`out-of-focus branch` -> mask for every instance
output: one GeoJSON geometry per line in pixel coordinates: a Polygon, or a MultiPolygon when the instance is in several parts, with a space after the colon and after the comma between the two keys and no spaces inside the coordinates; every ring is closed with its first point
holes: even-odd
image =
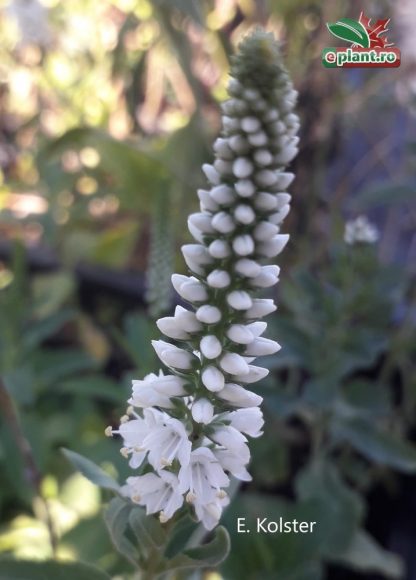
{"type": "Polygon", "coordinates": [[[33,454],[32,448],[23,431],[15,404],[2,380],[0,378],[0,408],[23,462],[24,468],[24,473],[26,480],[42,503],[44,508],[45,519],[45,523],[48,530],[50,542],[53,554],[55,554],[57,546],[57,539],[49,508],[47,500],[42,496],[41,487],[42,475],[37,466],[33,454]]]}

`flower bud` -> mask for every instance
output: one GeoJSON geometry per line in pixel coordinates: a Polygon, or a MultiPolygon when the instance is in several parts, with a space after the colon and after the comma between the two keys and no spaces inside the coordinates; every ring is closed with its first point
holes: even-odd
{"type": "Polygon", "coordinates": [[[274,354],[280,350],[281,346],[275,341],[265,338],[261,337],[257,338],[247,346],[244,354],[250,356],[254,356],[254,357],[270,355],[274,354]]]}
{"type": "Polygon", "coordinates": [[[209,335],[202,338],[200,344],[200,348],[201,352],[206,358],[211,359],[215,359],[220,355],[222,351],[222,347],[221,343],[215,335],[209,335]]]}
{"type": "Polygon", "coordinates": [[[246,310],[250,308],[253,304],[252,300],[250,296],[247,292],[240,290],[236,290],[227,295],[227,301],[230,306],[236,310],[246,310]]]}
{"type": "Polygon", "coordinates": [[[251,236],[247,234],[242,235],[238,236],[233,240],[232,245],[235,253],[241,256],[244,256],[252,254],[254,250],[254,242],[251,236]]]}
{"type": "Polygon", "coordinates": [[[237,261],[235,267],[236,272],[242,275],[250,278],[255,277],[260,274],[261,270],[261,266],[256,262],[252,260],[244,258],[237,261]]]}
{"type": "Polygon", "coordinates": [[[213,188],[210,192],[210,196],[217,204],[222,205],[228,205],[232,203],[235,199],[235,195],[232,189],[228,186],[224,184],[220,184],[213,188]]]}
{"type": "Polygon", "coordinates": [[[221,358],[220,363],[221,368],[226,372],[230,374],[244,374],[248,373],[249,369],[248,365],[244,358],[238,354],[229,352],[227,353],[221,358]]]}
{"type": "Polygon", "coordinates": [[[271,299],[253,299],[253,305],[250,309],[245,312],[245,317],[249,319],[252,318],[261,318],[275,311],[277,308],[273,300],[271,299]]]}
{"type": "Polygon", "coordinates": [[[234,342],[238,344],[247,344],[251,343],[254,339],[253,333],[249,329],[249,325],[235,324],[230,326],[226,333],[227,337],[234,342]]]}
{"type": "MultiPolygon", "coordinates": [[[[193,419],[198,423],[206,424],[210,423],[213,417],[214,413],[214,407],[207,399],[203,398],[195,401],[192,405],[191,411],[193,419]]],[[[238,423],[239,418],[237,418],[238,423]]]]}
{"type": "Polygon", "coordinates": [[[234,217],[238,222],[242,224],[247,225],[255,221],[256,216],[254,210],[250,206],[241,204],[235,209],[234,213],[234,217]]]}
{"type": "Polygon", "coordinates": [[[202,382],[206,388],[212,392],[217,392],[222,390],[224,386],[224,376],[218,368],[214,366],[208,366],[203,370],[201,374],[201,378],[202,382]]]}
{"type": "Polygon", "coordinates": [[[235,176],[239,179],[244,179],[250,176],[253,172],[254,167],[251,161],[247,158],[238,158],[234,163],[232,169],[235,176]]]}
{"type": "Polygon", "coordinates": [[[268,258],[274,257],[281,253],[281,252],[286,245],[289,239],[289,234],[279,234],[262,243],[258,247],[258,252],[262,255],[268,258]]]}
{"type": "Polygon", "coordinates": [[[209,274],[207,278],[207,282],[210,287],[217,288],[224,288],[230,285],[231,279],[230,275],[226,271],[220,270],[214,270],[209,274]]]}
{"type": "Polygon", "coordinates": [[[210,183],[214,185],[218,185],[220,182],[220,176],[219,174],[213,166],[209,164],[205,164],[201,167],[206,177],[210,183]]]}
{"type": "Polygon", "coordinates": [[[237,407],[244,407],[246,408],[258,406],[262,403],[262,397],[246,389],[239,385],[231,383],[226,383],[224,387],[220,392],[218,396],[222,399],[226,401],[230,404],[237,407]]]}
{"type": "Polygon", "coordinates": [[[214,324],[218,322],[221,318],[221,311],[217,307],[209,305],[202,305],[196,312],[196,316],[199,321],[208,324],[214,324]]]}
{"type": "Polygon", "coordinates": [[[192,354],[188,352],[162,340],[153,340],[152,345],[161,361],[168,366],[179,369],[187,370],[191,368],[193,359],[195,358],[192,354]]]}
{"type": "Polygon", "coordinates": [[[157,326],[161,332],[170,338],[177,340],[186,340],[190,338],[190,336],[178,323],[176,317],[164,317],[157,320],[156,323],[157,326]]]}

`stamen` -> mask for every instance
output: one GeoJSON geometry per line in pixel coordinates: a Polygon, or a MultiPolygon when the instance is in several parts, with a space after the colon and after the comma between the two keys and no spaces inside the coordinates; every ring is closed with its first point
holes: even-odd
{"type": "Polygon", "coordinates": [[[107,426],[104,432],[107,437],[112,437],[114,432],[113,431],[112,426],[107,426]]]}

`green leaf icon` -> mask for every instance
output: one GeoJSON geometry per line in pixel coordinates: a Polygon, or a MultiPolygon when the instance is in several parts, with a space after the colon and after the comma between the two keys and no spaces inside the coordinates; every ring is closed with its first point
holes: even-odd
{"type": "Polygon", "coordinates": [[[338,38],[347,41],[365,48],[370,48],[370,39],[367,31],[361,23],[351,19],[345,18],[339,20],[335,23],[327,23],[327,27],[331,33],[338,38]]]}

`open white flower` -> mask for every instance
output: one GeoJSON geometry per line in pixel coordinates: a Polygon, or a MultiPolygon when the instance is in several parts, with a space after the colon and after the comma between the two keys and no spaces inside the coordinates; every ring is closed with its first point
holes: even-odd
{"type": "Polygon", "coordinates": [[[171,398],[185,395],[186,393],[184,388],[185,380],[175,375],[164,375],[161,370],[158,376],[152,373],[148,375],[142,380],[133,380],[133,388],[132,397],[128,402],[132,405],[139,408],[156,407],[173,408],[171,398]]]}
{"type": "Polygon", "coordinates": [[[200,447],[192,451],[189,464],[186,466],[182,466],[179,472],[179,489],[181,493],[187,493],[187,499],[191,504],[198,500],[198,503],[207,504],[215,500],[222,495],[220,493],[221,488],[229,485],[229,479],[222,468],[218,460],[210,449],[204,447],[200,447]]]}
{"type": "Polygon", "coordinates": [[[171,464],[177,458],[181,465],[188,465],[192,446],[185,427],[182,422],[166,415],[162,423],[157,424],[146,436],[143,441],[143,446],[148,452],[148,458],[149,462],[156,470],[160,470],[171,464]]]}
{"type": "Polygon", "coordinates": [[[162,522],[168,521],[182,505],[184,500],[182,494],[178,492],[178,487],[179,483],[176,475],[170,472],[162,471],[160,474],[150,473],[140,476],[127,478],[127,484],[123,489],[124,494],[128,496],[135,502],[146,507],[146,512],[148,515],[160,512],[160,518],[162,522]]]}

